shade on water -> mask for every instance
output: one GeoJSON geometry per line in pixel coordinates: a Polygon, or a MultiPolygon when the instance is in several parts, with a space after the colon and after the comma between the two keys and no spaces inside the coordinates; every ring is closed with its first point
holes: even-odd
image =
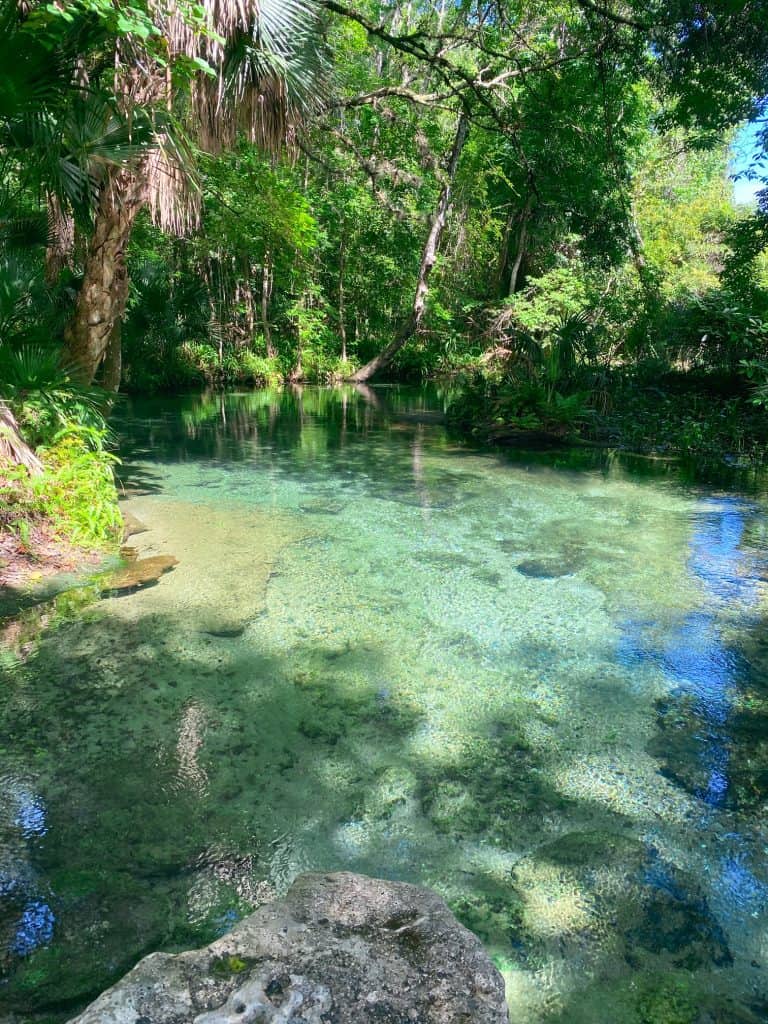
{"type": "Polygon", "coordinates": [[[90,602],[59,602],[47,629],[4,655],[0,715],[0,896],[0,1006],[24,1020],[63,1020],[147,952],[205,944],[307,869],[344,869],[430,884],[482,938],[506,977],[512,1021],[659,1023],[768,1020],[766,869],[768,756],[765,619],[766,524],[762,494],[697,483],[674,466],[592,453],[503,454],[462,448],[437,421],[440,394],[405,390],[303,390],[127,403],[119,419],[128,509],[147,529],[130,541],[142,555],[172,554],[179,564],[152,588],[90,602]]]}

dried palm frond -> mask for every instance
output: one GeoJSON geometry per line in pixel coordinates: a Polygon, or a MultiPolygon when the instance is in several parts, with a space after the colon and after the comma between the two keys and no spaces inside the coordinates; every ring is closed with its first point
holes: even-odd
{"type": "MultiPolygon", "coordinates": [[[[269,152],[277,152],[292,140],[297,122],[315,104],[324,65],[317,43],[319,7],[315,0],[203,0],[201,6],[207,31],[200,31],[174,4],[158,6],[156,17],[163,28],[170,58],[181,55],[205,61],[215,74],[201,73],[193,80],[185,109],[187,130],[203,150],[214,153],[232,145],[240,133],[269,152]]],[[[191,146],[184,139],[177,121],[156,127],[157,148],[146,160],[147,197],[154,223],[180,236],[197,226],[200,212],[200,188],[192,170],[191,146]]],[[[142,93],[144,101],[151,95],[154,102],[162,95],[169,111],[173,103],[171,79],[156,69],[138,81],[129,81],[126,87],[133,101],[142,93]]],[[[151,62],[137,61],[133,68],[148,68],[151,62]]]]}
{"type": "Polygon", "coordinates": [[[144,179],[146,183],[146,196],[152,221],[163,230],[182,237],[199,226],[201,201],[201,191],[189,150],[176,132],[167,132],[158,136],[156,148],[150,153],[144,167],[144,179]]]}
{"type": "Polygon", "coordinates": [[[47,229],[46,266],[46,279],[50,285],[57,280],[60,273],[66,266],[71,266],[72,258],[75,244],[75,222],[73,216],[62,204],[58,196],[50,193],[47,199],[47,229]]]}
{"type": "Polygon", "coordinates": [[[203,5],[208,34],[197,31],[175,10],[168,15],[165,29],[170,53],[204,60],[215,73],[214,77],[201,72],[192,86],[191,109],[195,133],[202,148],[214,152],[231,144],[240,131],[252,141],[270,151],[277,151],[289,140],[300,117],[315,104],[324,67],[318,44],[317,24],[319,8],[314,0],[204,0],[203,5]]]}

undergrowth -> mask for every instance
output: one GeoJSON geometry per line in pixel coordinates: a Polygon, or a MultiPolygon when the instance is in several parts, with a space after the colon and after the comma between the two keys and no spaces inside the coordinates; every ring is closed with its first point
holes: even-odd
{"type": "Polygon", "coordinates": [[[31,547],[32,528],[42,526],[54,536],[83,547],[108,546],[118,539],[121,527],[114,477],[115,456],[102,448],[93,448],[81,429],[70,427],[59,433],[49,446],[37,449],[45,467],[42,475],[30,477],[23,467],[3,467],[0,476],[0,525],[16,534],[23,548],[31,547]]]}
{"type": "Polygon", "coordinates": [[[43,473],[31,476],[24,467],[5,463],[0,468],[0,527],[13,533],[22,552],[34,554],[35,539],[39,532],[71,545],[91,548],[113,544],[119,537],[121,523],[114,477],[117,457],[109,451],[112,438],[105,419],[110,397],[98,388],[79,386],[70,369],[61,363],[58,350],[40,346],[22,346],[14,350],[0,349],[0,368],[2,375],[0,397],[12,409],[24,438],[34,449],[43,466],[43,473]]]}

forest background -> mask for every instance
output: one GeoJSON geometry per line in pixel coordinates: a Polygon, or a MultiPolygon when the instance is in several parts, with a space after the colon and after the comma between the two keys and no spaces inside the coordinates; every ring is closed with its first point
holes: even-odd
{"type": "Polygon", "coordinates": [[[496,2],[277,0],[11,2],[0,0],[0,406],[3,469],[0,514],[15,549],[34,549],[38,529],[85,543],[109,542],[119,530],[107,418],[114,391],[155,392],[315,382],[440,379],[451,421],[480,440],[523,441],[531,437],[762,460],[768,435],[768,121],[768,4],[763,0],[620,0],[500,0],[496,2]],[[756,197],[748,206],[734,204],[730,162],[736,132],[751,125],[738,171],[756,197]]]}

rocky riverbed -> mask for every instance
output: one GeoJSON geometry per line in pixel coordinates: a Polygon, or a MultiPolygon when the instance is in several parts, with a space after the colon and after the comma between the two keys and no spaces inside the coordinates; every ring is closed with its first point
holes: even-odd
{"type": "Polygon", "coordinates": [[[238,924],[232,932],[203,949],[177,955],[153,954],[144,958],[130,973],[70,1023],[75,1024],[253,1024],[257,1022],[317,1024],[408,1024],[508,1024],[503,980],[477,938],[457,922],[443,901],[429,890],[409,884],[383,881],[352,873],[306,874],[296,880],[284,899],[264,906],[238,924]]]}

